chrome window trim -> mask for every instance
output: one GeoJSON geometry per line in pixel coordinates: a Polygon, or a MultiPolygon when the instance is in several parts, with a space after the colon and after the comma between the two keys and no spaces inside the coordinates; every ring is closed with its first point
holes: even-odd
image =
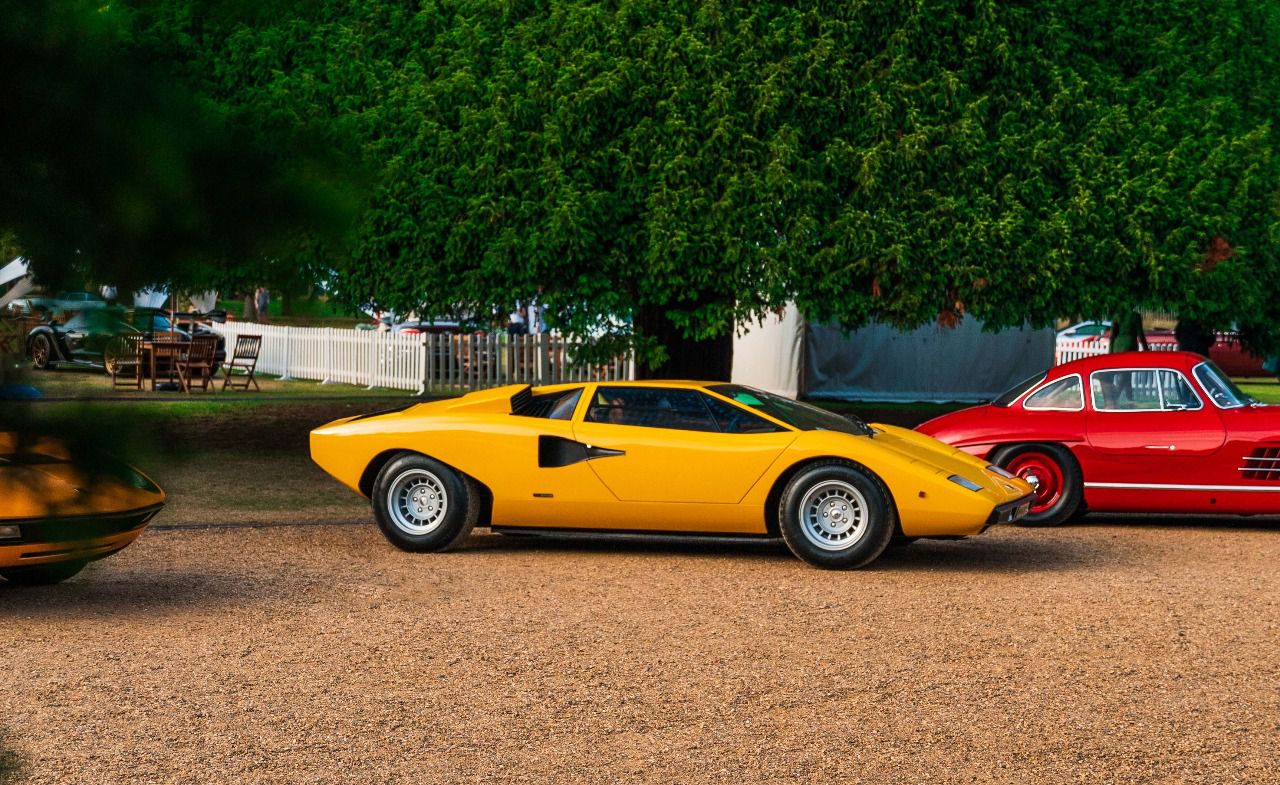
{"type": "MultiPolygon", "coordinates": [[[[1229,406],[1224,406],[1218,403],[1216,399],[1208,393],[1207,386],[1205,389],[1206,394],[1215,407],[1220,410],[1229,410],[1241,408],[1245,408],[1248,404],[1244,402],[1229,406]]],[[[1199,368],[1203,367],[1209,369],[1210,373],[1214,368],[1210,368],[1208,362],[1198,362],[1192,369],[1192,375],[1203,388],[1205,386],[1196,373],[1199,368]]]]}
{"type": "Polygon", "coordinates": [[[1122,367],[1100,369],[1090,372],[1089,387],[1089,408],[1091,412],[1110,414],[1111,413],[1165,413],[1185,411],[1203,411],[1205,407],[1204,401],[1195,385],[1191,384],[1184,373],[1175,369],[1164,367],[1122,367]],[[1156,386],[1160,404],[1159,408],[1149,409],[1101,409],[1096,406],[1096,401],[1093,394],[1093,377],[1100,373],[1112,373],[1121,371],[1157,372],[1166,371],[1178,375],[1188,387],[1199,404],[1197,408],[1165,409],[1163,390],[1158,381],[1156,386]]]}
{"type": "Polygon", "coordinates": [[[1084,395],[1084,381],[1082,375],[1077,372],[1043,382],[1037,387],[1028,392],[1020,399],[1022,408],[1028,411],[1056,411],[1077,412],[1085,410],[1084,395]],[[1049,387],[1074,378],[1080,382],[1080,404],[1077,408],[1032,406],[1028,405],[1030,398],[1049,387]]]}

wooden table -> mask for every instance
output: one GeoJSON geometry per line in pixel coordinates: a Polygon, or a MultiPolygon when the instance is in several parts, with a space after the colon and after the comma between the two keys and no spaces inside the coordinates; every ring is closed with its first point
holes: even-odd
{"type": "Polygon", "coordinates": [[[152,339],[146,339],[141,344],[144,362],[149,366],[152,392],[157,390],[157,383],[158,367],[157,358],[168,358],[169,362],[167,370],[169,374],[169,381],[173,382],[173,376],[176,371],[178,361],[185,353],[190,345],[190,341],[172,341],[168,340],[156,341],[152,339]]]}

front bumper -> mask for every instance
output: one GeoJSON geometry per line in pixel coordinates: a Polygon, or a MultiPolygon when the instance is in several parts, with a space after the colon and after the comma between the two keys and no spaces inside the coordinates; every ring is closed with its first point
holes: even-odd
{"type": "Polygon", "coordinates": [[[0,568],[52,563],[71,560],[89,561],[103,558],[125,547],[140,535],[154,515],[163,507],[163,502],[126,512],[62,518],[53,518],[3,521],[8,525],[17,524],[21,529],[21,538],[0,540],[0,568]]]}
{"type": "Polygon", "coordinates": [[[999,505],[994,508],[986,523],[988,527],[996,524],[1013,523],[1026,516],[1034,499],[1034,492],[1010,502],[999,505]]]}

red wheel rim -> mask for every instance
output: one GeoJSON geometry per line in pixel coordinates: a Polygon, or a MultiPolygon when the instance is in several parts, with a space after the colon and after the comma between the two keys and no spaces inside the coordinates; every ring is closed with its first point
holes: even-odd
{"type": "Polygon", "coordinates": [[[1064,482],[1063,470],[1057,460],[1051,455],[1037,451],[1029,451],[1020,454],[1011,459],[1006,467],[1009,472],[1025,480],[1034,477],[1038,482],[1035,491],[1035,498],[1029,511],[1033,515],[1043,513],[1054,507],[1062,497],[1064,482]]]}

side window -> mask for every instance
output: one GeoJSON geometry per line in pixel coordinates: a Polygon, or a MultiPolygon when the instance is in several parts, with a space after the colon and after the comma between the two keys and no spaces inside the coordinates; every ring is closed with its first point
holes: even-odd
{"type": "Polygon", "coordinates": [[[512,415],[559,420],[570,420],[583,389],[579,387],[565,391],[535,395],[525,393],[513,398],[512,415]]]}
{"type": "Polygon", "coordinates": [[[1023,404],[1024,409],[1035,410],[1065,410],[1078,411],[1083,409],[1083,402],[1082,383],[1079,376],[1074,375],[1059,380],[1046,386],[1029,396],[1023,404]]]}
{"type": "Polygon", "coordinates": [[[556,403],[551,410],[548,419],[559,420],[570,420],[572,416],[582,392],[581,387],[568,394],[562,396],[556,403]]]}
{"type": "Polygon", "coordinates": [[[1175,371],[1164,369],[1132,369],[1094,372],[1091,376],[1091,388],[1094,409],[1101,411],[1143,411],[1200,409],[1203,405],[1185,379],[1175,371]]]}
{"type": "Polygon", "coordinates": [[[739,434],[769,433],[782,431],[784,429],[752,413],[723,401],[700,393],[721,432],[739,434]]]}
{"type": "Polygon", "coordinates": [[[683,430],[715,432],[719,430],[709,411],[702,401],[702,394],[694,390],[639,387],[603,386],[598,388],[585,417],[587,422],[683,430]]]}
{"type": "Polygon", "coordinates": [[[1171,370],[1160,370],[1159,377],[1164,408],[1168,410],[1199,410],[1203,405],[1188,382],[1181,374],[1171,370]]]}

